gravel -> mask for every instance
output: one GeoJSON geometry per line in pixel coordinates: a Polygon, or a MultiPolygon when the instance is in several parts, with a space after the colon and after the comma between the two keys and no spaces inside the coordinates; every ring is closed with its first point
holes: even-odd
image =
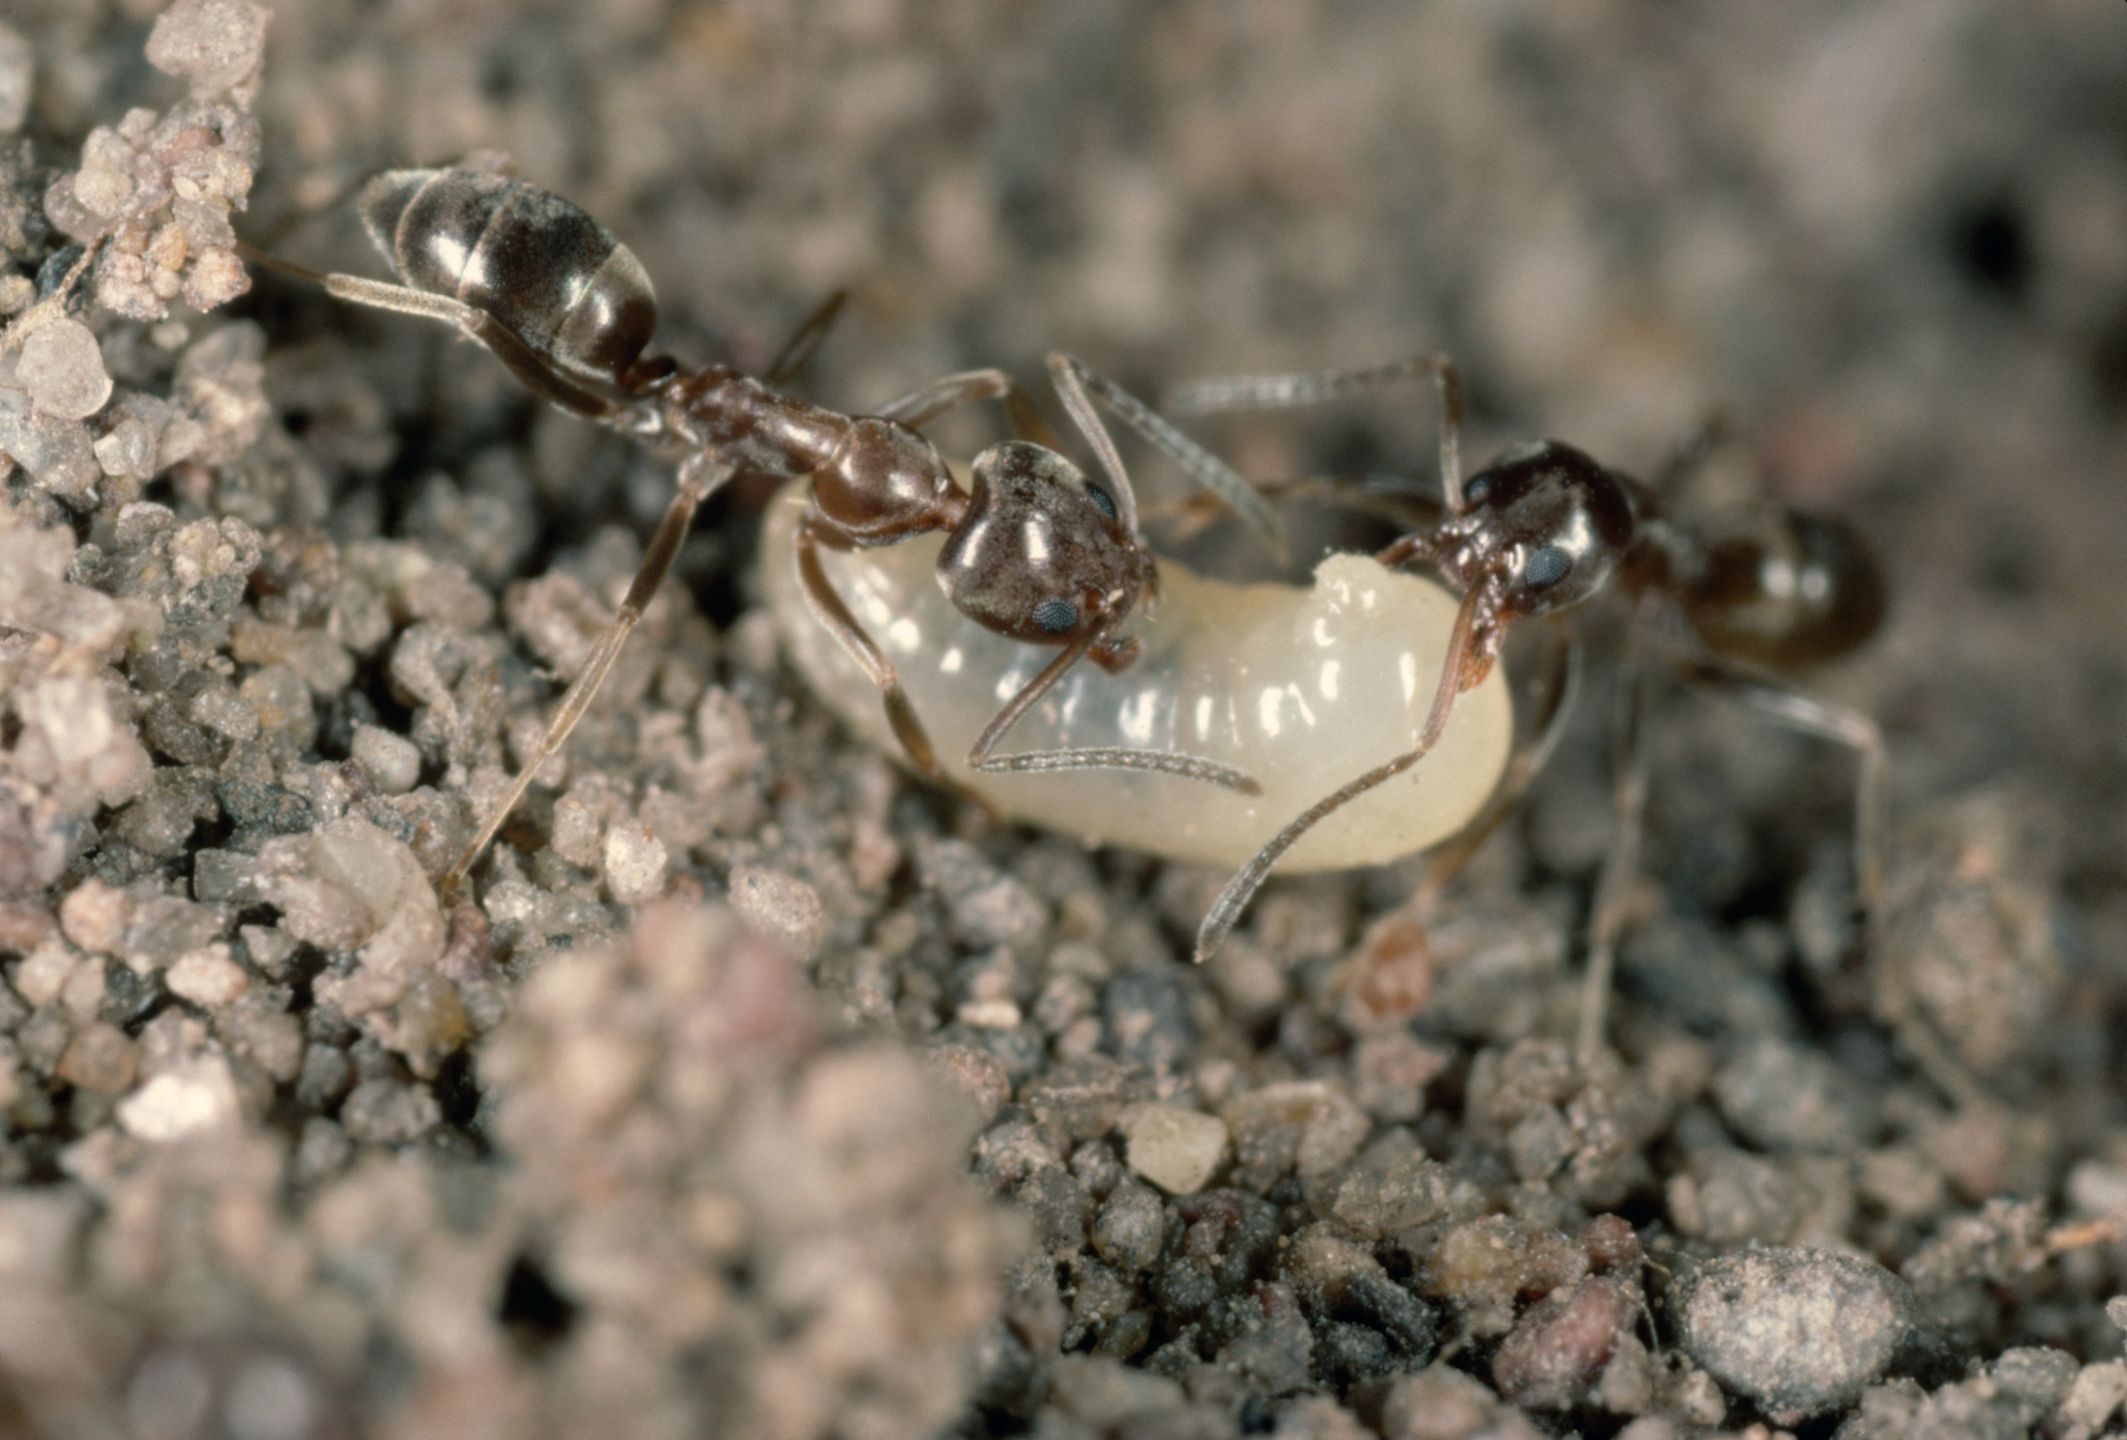
{"type": "Polygon", "coordinates": [[[1852,1256],[1806,1249],[1764,1249],[1723,1257],[1680,1277],[1674,1306],[1680,1344],[1691,1358],[1778,1423],[1788,1425],[1853,1402],[1867,1385],[1881,1377],[1911,1336],[1916,1322],[1914,1299],[1905,1285],[1879,1266],[1852,1256]]]}

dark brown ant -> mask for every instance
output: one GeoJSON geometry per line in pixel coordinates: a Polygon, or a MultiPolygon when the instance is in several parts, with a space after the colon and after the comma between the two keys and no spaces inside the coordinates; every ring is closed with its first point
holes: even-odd
{"type": "MultiPolygon", "coordinates": [[[[1197,958],[1214,952],[1278,860],[1305,832],[1337,808],[1419,763],[1438,740],[1459,695],[1487,677],[1513,624],[1540,616],[1554,621],[1614,586],[1631,601],[1614,796],[1619,825],[1592,902],[1580,1048],[1584,1058],[1600,1048],[1615,948],[1637,859],[1648,777],[1644,719],[1651,677],[1649,647],[1659,646],[1684,679],[1726,693],[1784,726],[1846,746],[1861,759],[1856,802],[1856,893],[1864,934],[1882,905],[1887,776],[1881,732],[1869,717],[1797,690],[1782,673],[1846,656],[1878,631],[1886,608],[1882,574],[1856,531],[1839,520],[1768,505],[1725,526],[1691,529],[1665,513],[1659,495],[1702,458],[1712,431],[1678,457],[1658,486],[1639,482],[1558,441],[1513,448],[1464,484],[1459,466],[1462,382],[1446,357],[1424,356],[1381,367],[1305,374],[1226,377],[1196,382],[1168,396],[1168,410],[1183,414],[1307,406],[1393,381],[1432,377],[1441,395],[1441,513],[1377,554],[1384,566],[1430,565],[1462,598],[1429,715],[1411,749],[1322,798],[1276,835],[1227,885],[1201,924],[1197,958]]],[[[1533,735],[1486,809],[1436,868],[1436,877],[1453,873],[1531,782],[1558,736],[1571,665],[1555,669],[1533,735]]]]}
{"type": "Polygon", "coordinates": [[[835,319],[840,296],[813,312],[760,379],[721,363],[690,370],[646,351],[658,321],[652,282],[632,252],[579,206],[497,169],[461,166],[389,171],[367,182],[356,202],[368,232],[402,283],[311,271],[246,247],[249,256],[359,305],[442,320],[488,349],[536,394],[567,411],[637,437],[678,462],[678,488],[614,619],[565,693],[552,723],[442,882],[454,890],[581,717],[675,559],[701,502],[739,475],[806,483],[810,501],[795,540],[795,562],[813,612],[873,679],[908,761],[928,778],[943,779],[933,747],[894,670],[828,581],[819,552],[884,547],[930,532],[947,535],[937,574],[950,601],[978,624],[1016,640],[1061,648],[1059,655],[1002,706],[974,743],[967,764],[983,773],[1115,768],[1157,771],[1252,793],[1255,781],[1230,767],[1190,755],[1125,748],[994,754],[1005,733],[1074,665],[1085,658],[1113,673],[1132,663],[1137,644],[1120,633],[1138,603],[1157,595],[1157,563],[1141,541],[1134,492],[1113,441],[1093,407],[1097,400],[1261,527],[1270,511],[1232,472],[1120,388],[1065,354],[1051,355],[1048,368],[1064,405],[1095,451],[1111,485],[1103,489],[1063,456],[1029,397],[1003,372],[989,368],[947,376],[864,416],[850,416],[779,393],[835,319]],[[965,492],[920,427],[958,406],[1000,400],[1014,438],[978,454],[965,492]]]}

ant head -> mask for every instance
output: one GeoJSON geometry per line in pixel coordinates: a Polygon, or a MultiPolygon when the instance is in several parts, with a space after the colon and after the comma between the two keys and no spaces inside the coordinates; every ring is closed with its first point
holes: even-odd
{"type": "Polygon", "coordinates": [[[1571,607],[1593,596],[1608,580],[1634,536],[1632,505],[1620,480],[1586,454],[1562,443],[1545,441],[1512,450],[1466,482],[1463,527],[1469,543],[1459,566],[1472,581],[1480,574],[1502,586],[1502,611],[1513,616],[1539,615],[1571,607]]]}
{"type": "Polygon", "coordinates": [[[986,628],[1016,640],[1058,645],[1068,644],[1127,611],[1154,581],[1152,559],[1123,524],[1113,497],[1057,452],[1025,441],[1008,441],[985,450],[973,462],[971,495],[966,514],[950,535],[937,563],[940,582],[954,606],[986,628]]]}

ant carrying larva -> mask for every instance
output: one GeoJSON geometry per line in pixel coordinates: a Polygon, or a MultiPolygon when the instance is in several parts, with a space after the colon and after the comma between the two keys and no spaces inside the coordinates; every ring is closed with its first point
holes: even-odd
{"type": "MultiPolygon", "coordinates": [[[[1684,679],[1730,695],[1782,725],[1850,748],[1860,761],[1855,804],[1855,884],[1864,937],[1881,911],[1887,777],[1881,733],[1871,718],[1795,689],[1785,673],[1848,654],[1877,632],[1884,610],[1883,578],[1856,532],[1840,521],[1769,504],[1725,527],[1688,528],[1664,512],[1659,492],[1557,441],[1512,448],[1465,484],[1460,473],[1461,378],[1445,357],[1425,356],[1371,369],[1205,379],[1168,395],[1171,412],[1195,414],[1311,405],[1393,381],[1432,378],[1441,392],[1440,516],[1391,543],[1374,558],[1384,567],[1424,566],[1461,594],[1424,722],[1404,752],[1369,769],[1356,769],[1297,815],[1234,875],[1202,921],[1196,949],[1200,960],[1216,950],[1282,857],[1331,816],[1424,761],[1420,787],[1437,779],[1438,744],[1468,692],[1491,676],[1509,627],[1540,616],[1562,625],[1570,612],[1614,586],[1631,600],[1614,799],[1618,823],[1591,905],[1579,1048],[1585,1059],[1601,1048],[1615,950],[1637,857],[1648,777],[1644,714],[1655,645],[1684,679]]],[[[1535,777],[1565,709],[1555,686],[1552,704],[1473,835],[1477,839],[1535,777]]]]}
{"type": "Polygon", "coordinates": [[[247,256],[355,304],[445,321],[496,355],[530,390],[565,410],[635,436],[678,461],[677,491],[620,606],[500,803],[491,807],[442,883],[455,890],[583,714],[675,559],[701,503],[740,474],[803,483],[804,512],[788,535],[804,603],[878,693],[894,739],[915,769],[936,780],[946,773],[894,665],[837,591],[827,557],[942,535],[935,580],[957,611],[990,633],[1057,653],[998,700],[965,760],[980,775],[1112,769],[1180,776],[1222,790],[1252,793],[1258,782],[1237,768],[1195,755],[1120,744],[998,755],[997,747],[1028,710],[1086,658],[1111,675],[1129,668],[1139,647],[1122,629],[1158,591],[1158,566],[1140,539],[1135,494],[1096,403],[1135,429],[1276,543],[1276,516],[1236,475],[1117,386],[1066,355],[1052,355],[1049,368],[1061,400],[1099,459],[1109,486],[1095,484],[1057,450],[1055,437],[1024,392],[998,369],[953,374],[863,416],[843,414],[779,392],[833,320],[838,299],[814,312],[761,379],[721,363],[690,370],[646,351],[658,321],[652,282],[630,250],[577,205],[495,168],[459,167],[389,171],[367,182],[357,202],[364,224],[401,283],[307,270],[245,246],[247,256]],[[965,491],[920,428],[951,409],[999,400],[1015,437],[977,455],[965,491]]]}

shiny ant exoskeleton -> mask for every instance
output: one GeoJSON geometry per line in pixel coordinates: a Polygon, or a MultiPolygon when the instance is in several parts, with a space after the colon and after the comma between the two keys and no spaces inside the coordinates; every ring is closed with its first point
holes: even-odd
{"type": "MultiPolygon", "coordinates": [[[[1768,505],[1729,527],[1689,528],[1664,512],[1660,490],[1605,467],[1578,449],[1551,440],[1512,449],[1464,484],[1459,471],[1460,377],[1450,360],[1429,355],[1371,369],[1209,379],[1181,388],[1166,399],[1173,413],[1197,413],[1307,406],[1391,381],[1432,377],[1441,395],[1441,513],[1378,553],[1382,565],[1427,565],[1462,596],[1429,712],[1412,748],[1325,795],[1282,829],[1229,881],[1200,926],[1198,959],[1216,949],[1283,854],[1326,815],[1423,761],[1438,739],[1459,696],[1490,673],[1512,624],[1540,616],[1559,624],[1570,611],[1614,586],[1631,600],[1615,794],[1619,832],[1605,859],[1591,911],[1580,1045],[1584,1057],[1600,1047],[1615,947],[1636,862],[1647,784],[1644,713],[1650,677],[1648,648],[1659,644],[1684,678],[1729,694],[1783,725],[1851,748],[1861,759],[1856,802],[1856,892],[1865,932],[1881,905],[1887,779],[1881,734],[1871,718],[1795,689],[1783,673],[1846,655],[1877,632],[1886,602],[1882,575],[1856,532],[1840,521],[1768,505]]],[[[1517,800],[1548,754],[1564,713],[1571,665],[1560,665],[1533,735],[1488,807],[1434,873],[1450,874],[1517,800]]],[[[1698,457],[1688,450],[1672,468],[1672,476],[1698,457]]],[[[1559,631],[1561,656],[1570,656],[1570,637],[1559,631]]]]}
{"type": "Polygon", "coordinates": [[[535,393],[566,410],[640,438],[678,461],[678,489],[612,622],[565,693],[552,723],[442,882],[455,889],[580,718],[675,559],[700,503],[738,475],[805,482],[810,500],[794,541],[795,561],[811,611],[867,672],[910,764],[933,779],[942,776],[931,741],[890,664],[827,580],[820,553],[889,546],[921,534],[947,534],[936,579],[956,608],[991,632],[1061,652],[998,708],[973,745],[967,764],[982,773],[1107,768],[1162,772],[1248,793],[1256,782],[1236,769],[1191,755],[1125,747],[995,754],[1004,734],[1082,658],[1113,673],[1130,665],[1137,648],[1120,630],[1141,601],[1157,595],[1158,566],[1140,538],[1134,492],[1095,401],[1134,428],[1269,534],[1275,518],[1238,477],[1122,390],[1065,354],[1049,357],[1059,397],[1097,454],[1111,487],[1094,484],[1064,455],[1027,395],[998,369],[947,376],[862,417],[844,414],[780,393],[835,317],[839,295],[809,317],[761,379],[720,363],[687,370],[670,358],[645,354],[658,320],[652,282],[632,252],[579,206],[501,171],[463,166],[384,172],[365,185],[357,203],[366,228],[402,283],[311,271],[246,247],[251,258],[314,283],[347,302],[445,321],[489,350],[535,393]],[[999,400],[1015,437],[977,455],[966,491],[919,428],[950,409],[999,400]]]}

